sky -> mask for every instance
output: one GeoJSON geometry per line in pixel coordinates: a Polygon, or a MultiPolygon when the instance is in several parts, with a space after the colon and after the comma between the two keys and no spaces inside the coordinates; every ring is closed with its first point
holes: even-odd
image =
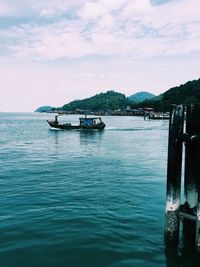
{"type": "Polygon", "coordinates": [[[30,112],[41,106],[48,105],[57,107],[76,99],[81,99],[110,90],[120,92],[128,96],[140,91],[147,91],[159,95],[170,88],[200,77],[200,0],[194,0],[55,0],[0,0],[0,111],[9,112],[30,112]]]}

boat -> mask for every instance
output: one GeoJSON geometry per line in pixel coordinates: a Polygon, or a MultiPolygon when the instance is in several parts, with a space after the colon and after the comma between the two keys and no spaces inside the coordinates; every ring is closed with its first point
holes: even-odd
{"type": "Polygon", "coordinates": [[[65,130],[82,129],[93,129],[102,130],[105,128],[105,124],[106,123],[102,122],[101,117],[87,117],[87,116],[79,118],[79,124],[63,123],[58,121],[58,116],[60,116],[64,114],[59,114],[55,116],[55,120],[53,121],[51,121],[47,120],[47,121],[51,128],[61,129],[65,130]]]}
{"type": "Polygon", "coordinates": [[[169,120],[170,117],[169,112],[165,112],[167,113],[158,113],[150,114],[150,119],[153,120],[169,120]]]}
{"type": "Polygon", "coordinates": [[[144,116],[144,120],[169,120],[170,117],[169,112],[164,113],[158,112],[145,112],[144,116]]]}

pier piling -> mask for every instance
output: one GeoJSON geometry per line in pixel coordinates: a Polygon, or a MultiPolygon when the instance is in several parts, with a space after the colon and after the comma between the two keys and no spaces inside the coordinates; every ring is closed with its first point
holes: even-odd
{"type": "Polygon", "coordinates": [[[186,238],[190,237],[190,240],[194,240],[196,250],[200,253],[200,104],[184,107],[183,105],[171,105],[169,128],[168,155],[167,178],[167,191],[165,235],[168,240],[177,240],[179,237],[179,231],[180,219],[183,224],[183,233],[186,238]],[[182,162],[183,147],[183,143],[185,143],[184,180],[184,187],[185,203],[180,205],[181,194],[182,162]],[[186,127],[184,127],[184,117],[186,117],[186,127]]]}
{"type": "Polygon", "coordinates": [[[179,228],[179,219],[180,201],[181,179],[182,155],[182,143],[179,138],[183,131],[184,113],[184,109],[182,105],[179,106],[171,105],[170,110],[169,134],[168,145],[168,155],[167,178],[167,189],[166,212],[166,219],[165,234],[169,240],[175,240],[178,238],[179,228]]]}

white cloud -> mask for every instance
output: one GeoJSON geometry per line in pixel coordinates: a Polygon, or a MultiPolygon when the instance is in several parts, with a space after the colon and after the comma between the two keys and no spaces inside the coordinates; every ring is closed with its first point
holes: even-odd
{"type": "Polygon", "coordinates": [[[83,6],[78,13],[80,17],[86,20],[94,20],[106,15],[114,11],[121,9],[122,7],[126,2],[126,0],[108,0],[110,1],[104,0],[98,0],[96,1],[86,1],[86,2],[83,6]]]}
{"type": "Polygon", "coordinates": [[[115,17],[109,14],[107,14],[103,16],[102,17],[99,22],[99,27],[102,28],[106,29],[115,27],[116,19],[114,18],[115,17]]]}
{"type": "Polygon", "coordinates": [[[92,53],[92,47],[90,43],[81,35],[81,25],[78,23],[74,23],[72,24],[67,21],[62,21],[62,22],[44,26],[39,27],[34,25],[24,26],[19,28],[15,28],[14,37],[18,36],[21,40],[20,45],[11,45],[10,48],[18,58],[26,58],[40,60],[50,60],[62,58],[75,58],[84,56],[92,53]]]}
{"type": "MultiPolygon", "coordinates": [[[[0,39],[4,45],[4,49],[10,50],[13,56],[20,58],[25,58],[41,60],[52,60],[64,58],[75,58],[98,55],[101,56],[128,56],[132,58],[141,58],[165,55],[185,54],[195,52],[200,52],[200,32],[199,28],[200,22],[199,14],[200,6],[200,1],[192,0],[176,0],[169,2],[164,5],[154,6],[150,4],[150,0],[108,0],[87,1],[79,0],[72,3],[68,0],[58,0],[57,2],[50,0],[34,1],[34,8],[37,7],[43,15],[52,15],[63,11],[67,8],[76,6],[77,14],[81,17],[75,17],[69,20],[65,19],[58,19],[57,23],[52,23],[48,25],[42,24],[27,24],[0,30],[0,39]],[[82,2],[82,8],[78,7],[82,2]],[[47,2],[49,5],[47,9],[47,2]]],[[[26,1],[21,0],[21,4],[26,1]]]]}
{"type": "Polygon", "coordinates": [[[123,14],[126,18],[128,15],[128,17],[136,15],[138,16],[138,15],[140,16],[145,14],[146,15],[153,10],[153,6],[151,4],[149,0],[128,0],[130,1],[126,1],[126,4],[123,10],[123,14]]]}
{"type": "Polygon", "coordinates": [[[52,17],[57,16],[64,14],[74,8],[79,7],[83,2],[84,4],[85,0],[78,0],[74,1],[68,0],[44,0],[40,1],[36,1],[33,6],[33,9],[38,12],[40,16],[48,17],[52,17]]]}
{"type": "MultiPolygon", "coordinates": [[[[62,19],[55,23],[47,25],[23,25],[4,30],[0,30],[0,37],[4,42],[7,37],[7,48],[16,56],[23,58],[29,58],[44,60],[51,60],[63,58],[75,58],[96,55],[110,56],[117,55],[136,57],[156,56],[168,54],[183,54],[193,52],[200,52],[200,33],[199,29],[200,21],[199,15],[197,10],[200,10],[200,1],[190,0],[177,0],[169,2],[164,5],[152,6],[149,0],[115,0],[81,1],[74,2],[73,6],[82,3],[81,9],[76,9],[80,17],[68,20],[62,19]]],[[[35,1],[33,6],[38,8],[43,15],[54,15],[58,12],[62,12],[73,4],[68,0],[58,0],[57,2],[50,0],[42,0],[41,2],[35,1]],[[47,9],[47,3],[49,3],[49,7],[47,9]]]]}
{"type": "Polygon", "coordinates": [[[13,0],[0,0],[0,17],[12,16],[14,17],[25,16],[23,17],[32,16],[37,16],[52,17],[64,14],[67,11],[78,7],[86,1],[87,0],[73,0],[75,1],[67,0],[27,0],[17,0],[19,1],[13,0]]]}

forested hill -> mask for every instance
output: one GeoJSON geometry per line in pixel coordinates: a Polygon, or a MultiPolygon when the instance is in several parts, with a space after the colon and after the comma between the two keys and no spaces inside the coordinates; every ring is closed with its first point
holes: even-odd
{"type": "Polygon", "coordinates": [[[128,105],[129,101],[124,94],[112,91],[107,91],[109,92],[98,94],[92,97],[81,100],[76,100],[64,105],[64,106],[59,109],[61,109],[67,111],[74,111],[78,109],[85,110],[89,110],[95,112],[112,110],[123,109],[128,105]]]}
{"type": "Polygon", "coordinates": [[[156,110],[161,111],[168,111],[169,109],[170,104],[186,104],[184,105],[191,104],[200,103],[200,79],[197,80],[189,81],[186,83],[176,87],[174,87],[170,89],[161,95],[151,100],[143,101],[145,102],[140,103],[140,106],[147,107],[145,106],[150,106],[155,108],[156,110]]]}
{"type": "Polygon", "coordinates": [[[135,94],[128,97],[129,99],[129,100],[139,103],[139,102],[143,102],[144,100],[148,100],[154,98],[156,95],[153,94],[148,92],[137,92],[139,93],[135,93],[135,94]]]}

